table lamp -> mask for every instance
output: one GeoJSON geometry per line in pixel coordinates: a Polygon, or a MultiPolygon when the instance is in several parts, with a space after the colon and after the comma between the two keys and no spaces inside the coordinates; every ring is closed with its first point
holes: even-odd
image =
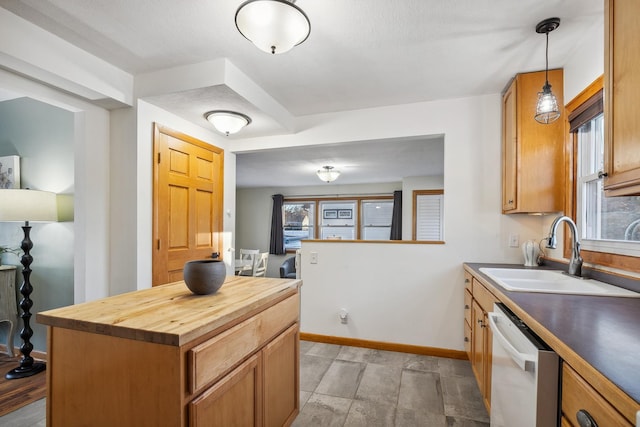
{"type": "Polygon", "coordinates": [[[37,362],[30,356],[33,346],[30,341],[33,333],[29,323],[31,316],[30,310],[34,302],[30,298],[33,288],[30,282],[31,271],[30,266],[33,260],[30,254],[33,244],[29,236],[31,228],[28,222],[46,222],[57,221],[57,206],[55,193],[43,191],[24,189],[1,189],[0,194],[0,222],[23,222],[24,237],[21,244],[23,255],[21,259],[23,279],[20,291],[23,297],[19,305],[22,310],[21,317],[23,321],[23,328],[20,335],[23,340],[20,350],[23,356],[18,367],[11,370],[4,377],[8,379],[16,379],[29,377],[45,370],[46,366],[43,362],[37,362]]]}

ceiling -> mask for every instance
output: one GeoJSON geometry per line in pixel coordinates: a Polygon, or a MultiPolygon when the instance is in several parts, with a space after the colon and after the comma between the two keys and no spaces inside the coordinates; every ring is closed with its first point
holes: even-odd
{"type": "MultiPolygon", "coordinates": [[[[281,55],[271,55],[258,50],[238,32],[234,23],[235,12],[242,0],[0,0],[0,6],[134,75],[225,58],[267,94],[275,105],[295,120],[301,116],[383,106],[499,93],[515,73],[544,69],[545,38],[535,32],[535,25],[543,19],[556,16],[562,19],[560,27],[550,35],[549,68],[561,67],[583,33],[602,25],[604,0],[297,0],[296,5],[303,9],[311,21],[311,35],[304,43],[281,55]]],[[[252,124],[232,139],[282,134],[289,132],[272,112],[223,84],[175,93],[155,95],[148,101],[204,127],[211,128],[203,116],[203,112],[215,109],[235,109],[251,116],[252,124]]],[[[289,169],[293,163],[282,165],[282,158],[290,158],[292,162],[311,162],[317,170],[318,160],[342,157],[335,146],[330,153],[325,148],[314,157],[312,148],[296,149],[275,153],[262,152],[264,166],[268,158],[289,169]]],[[[265,172],[258,173],[259,153],[238,154],[238,183],[243,182],[243,175],[262,176],[264,183],[265,172]]],[[[402,166],[413,156],[410,152],[407,159],[397,159],[400,172],[411,175],[417,172],[402,166]]],[[[356,164],[355,159],[343,158],[343,165],[356,164]]],[[[379,161],[388,154],[371,152],[379,161]]],[[[407,141],[394,141],[398,147],[407,141]]]]}

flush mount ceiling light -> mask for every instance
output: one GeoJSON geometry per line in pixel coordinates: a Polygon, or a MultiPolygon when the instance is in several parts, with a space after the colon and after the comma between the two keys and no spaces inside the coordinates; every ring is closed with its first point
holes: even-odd
{"type": "Polygon", "coordinates": [[[307,16],[299,7],[294,4],[295,0],[290,1],[284,0],[248,0],[241,4],[236,12],[235,19],[236,26],[240,33],[262,51],[274,54],[284,53],[306,40],[310,33],[310,22],[307,16]]]}
{"type": "Polygon", "coordinates": [[[225,110],[213,110],[215,111],[210,111],[204,114],[205,118],[221,133],[225,134],[226,136],[237,133],[244,127],[251,123],[251,118],[246,115],[237,112],[225,110]]]}
{"type": "Polygon", "coordinates": [[[323,181],[328,182],[326,183],[331,182],[336,180],[339,176],[341,171],[335,170],[333,166],[323,166],[322,169],[321,169],[316,172],[318,177],[323,181]]]}
{"type": "Polygon", "coordinates": [[[535,120],[543,124],[548,124],[553,122],[558,119],[560,115],[557,100],[551,89],[551,86],[548,81],[548,57],[549,33],[557,28],[560,24],[560,18],[550,18],[540,22],[536,27],[536,32],[540,34],[546,34],[546,55],[545,78],[545,83],[541,92],[538,93],[538,99],[536,109],[535,120]]]}

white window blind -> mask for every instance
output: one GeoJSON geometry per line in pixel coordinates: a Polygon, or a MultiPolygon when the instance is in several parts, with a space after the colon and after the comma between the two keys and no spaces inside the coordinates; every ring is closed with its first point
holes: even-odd
{"type": "Polygon", "coordinates": [[[420,194],[416,196],[416,240],[423,241],[444,241],[443,230],[443,194],[420,194]]]}

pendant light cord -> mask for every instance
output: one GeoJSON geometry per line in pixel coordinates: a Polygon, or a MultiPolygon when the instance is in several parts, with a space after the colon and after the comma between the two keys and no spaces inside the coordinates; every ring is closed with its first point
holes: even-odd
{"type": "Polygon", "coordinates": [[[548,62],[548,53],[549,35],[549,31],[547,31],[546,34],[546,57],[545,76],[545,80],[547,86],[548,84],[548,67],[549,69],[548,62]]]}

